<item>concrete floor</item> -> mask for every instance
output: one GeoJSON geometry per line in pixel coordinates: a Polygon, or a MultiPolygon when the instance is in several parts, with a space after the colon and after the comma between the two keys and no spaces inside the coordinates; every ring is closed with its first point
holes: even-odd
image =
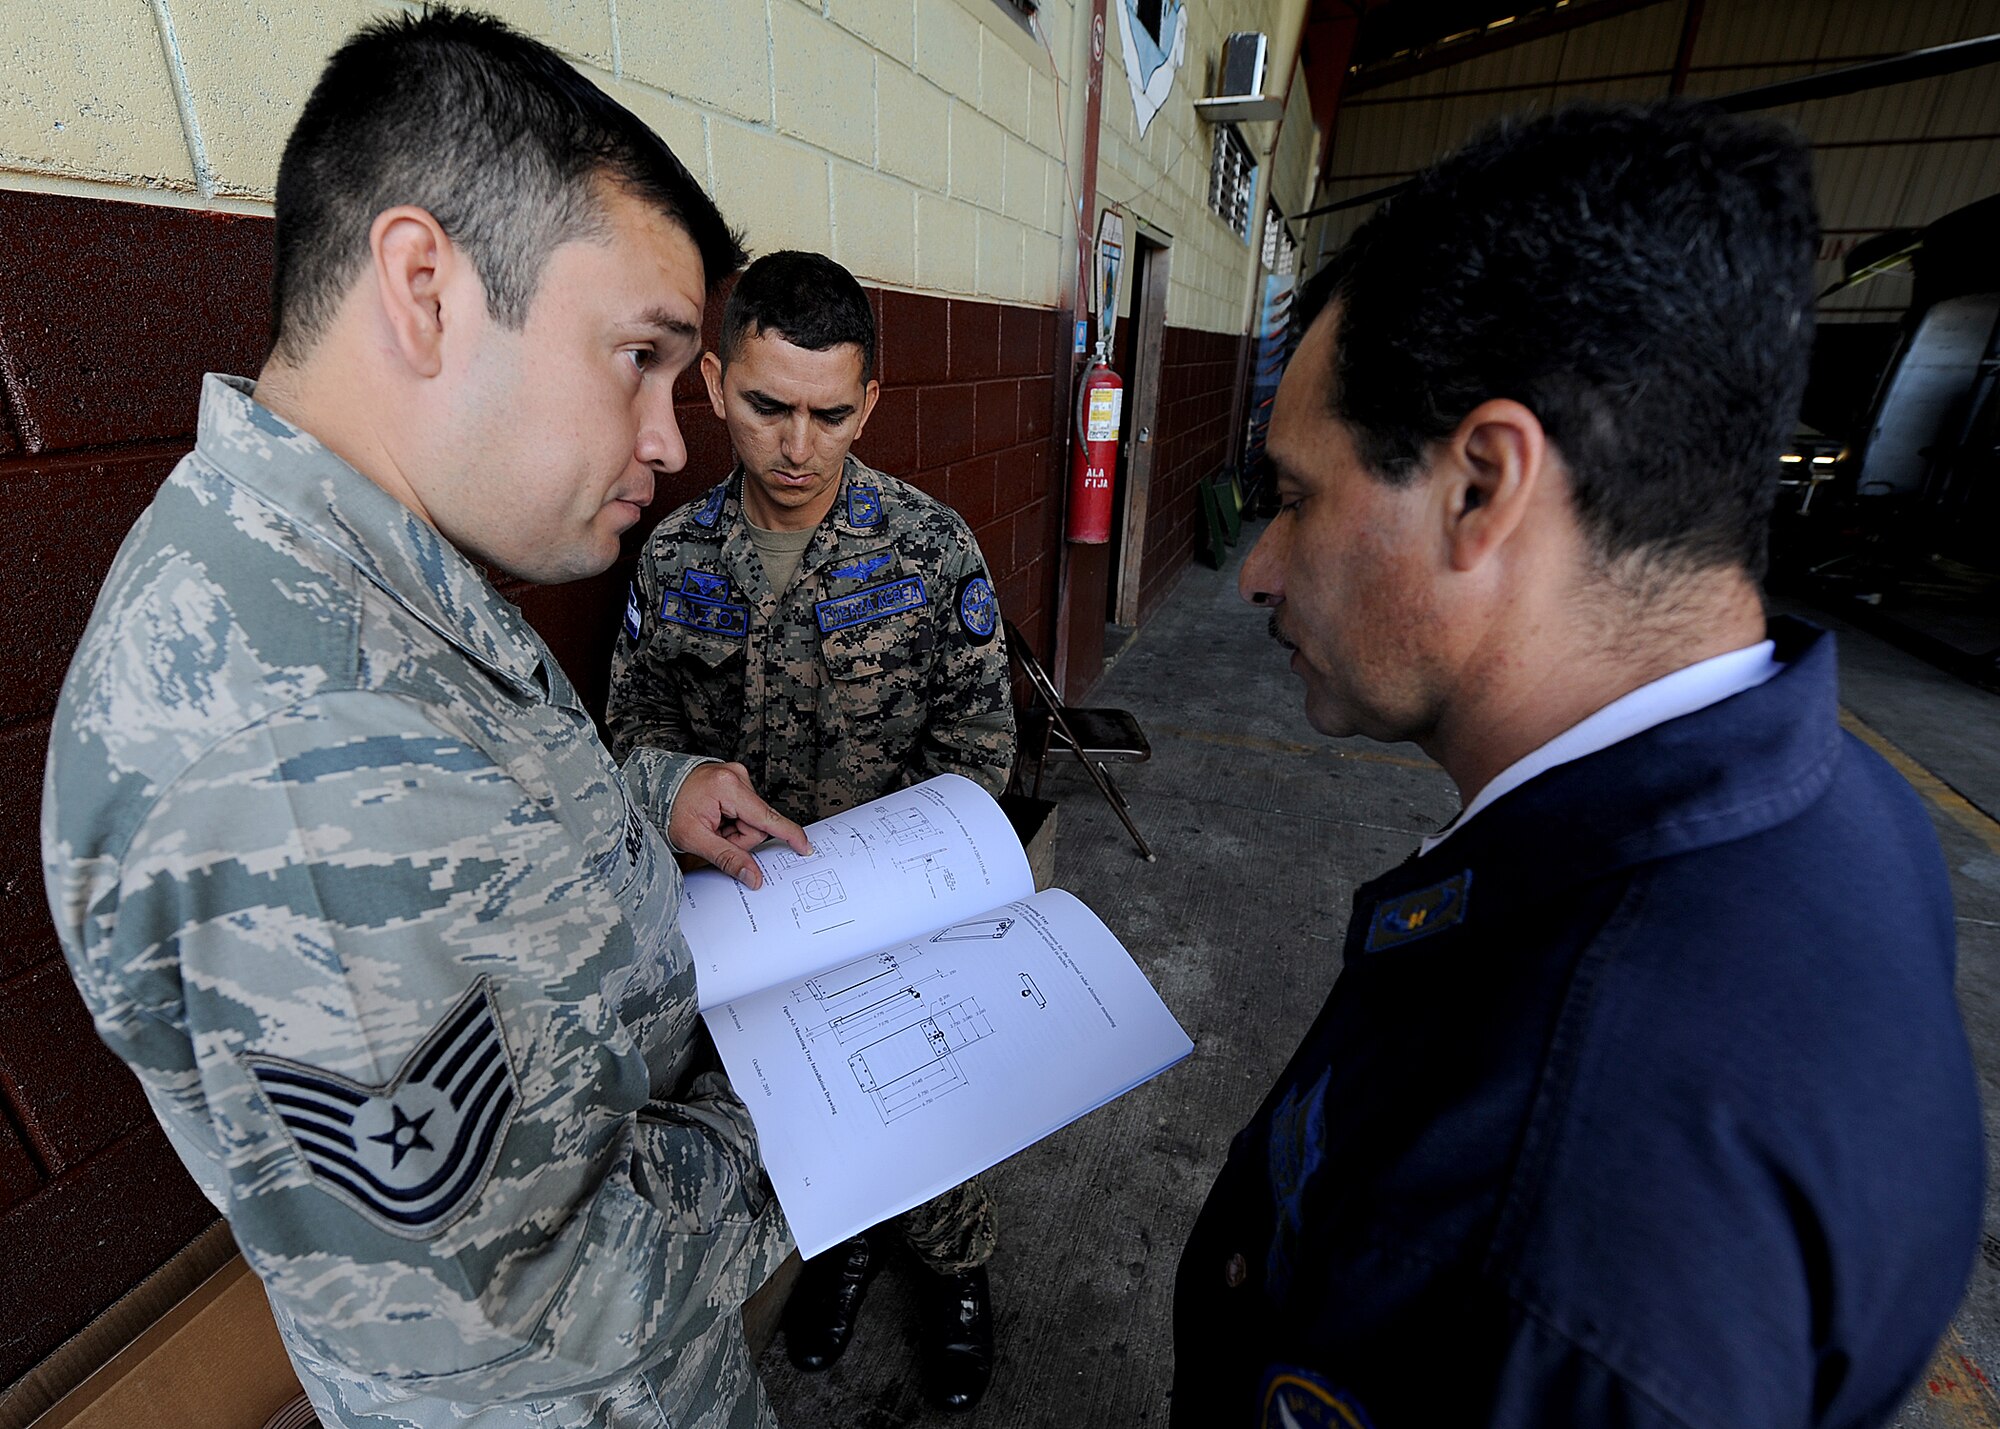
{"type": "MultiPolygon", "coordinates": [[[[907,1271],[895,1265],[877,1281],[849,1353],[826,1375],[800,1376],[785,1359],[782,1338],[761,1362],[765,1383],[787,1429],[887,1429],[970,1422],[992,1429],[1076,1429],[1165,1423],[1172,1370],[1170,1303],[1179,1250],[1233,1136],[1276,1076],[1332,985],[1353,888],[1396,862],[1458,807],[1450,780],[1412,747],[1319,737],[1304,720],[1300,689],[1256,611],[1236,599],[1233,573],[1196,568],[1117,660],[1091,701],[1132,709],[1150,735],[1154,760],[1113,769],[1160,861],[1147,865],[1076,766],[1053,766],[1043,794],[1061,801],[1055,881],[1085,898],[1131,950],[1197,1045],[1190,1060],[988,1173],[1002,1211],[1002,1242],[992,1266],[1002,1357],[986,1402],[967,1420],[929,1408],[919,1388],[907,1271]]],[[[1842,632],[1843,699],[1865,735],[1899,755],[1934,815],[1959,900],[1961,1001],[1980,1065],[1990,1133],[2000,1093],[2000,697],[1972,689],[1863,633],[1842,632]]],[[[2000,1372],[2000,1197],[1989,1194],[1988,1232],[1967,1298],[1929,1374],[1895,1422],[1899,1429],[2000,1426],[2000,1401],[1987,1377],[2000,1372]]]]}

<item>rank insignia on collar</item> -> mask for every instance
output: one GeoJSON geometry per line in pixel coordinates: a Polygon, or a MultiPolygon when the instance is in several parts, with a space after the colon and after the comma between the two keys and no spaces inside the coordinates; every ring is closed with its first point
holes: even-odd
{"type": "Polygon", "coordinates": [[[847,493],[847,515],[849,525],[859,529],[871,528],[881,522],[882,514],[879,492],[876,488],[851,484],[847,493]]]}
{"type": "Polygon", "coordinates": [[[712,489],[704,506],[692,518],[695,524],[704,528],[714,528],[719,518],[728,492],[728,483],[725,481],[712,489]]]}
{"type": "Polygon", "coordinates": [[[1350,1395],[1333,1387],[1322,1375],[1303,1367],[1275,1364],[1266,1369],[1259,1396],[1261,1429],[1373,1429],[1373,1424],[1359,1404],[1350,1395]]]}
{"type": "Polygon", "coordinates": [[[714,601],[727,601],[730,593],[728,577],[694,569],[684,571],[681,589],[683,593],[705,600],[714,601]]]}
{"type": "Polygon", "coordinates": [[[1456,926],[1465,919],[1472,871],[1467,869],[1442,882],[1377,904],[1370,915],[1365,950],[1371,952],[1382,951],[1409,943],[1456,926]]]}
{"type": "Polygon", "coordinates": [[[956,594],[955,605],[962,626],[972,644],[983,645],[992,639],[999,623],[999,605],[990,582],[983,573],[974,573],[961,580],[956,594]]]}
{"type": "Polygon", "coordinates": [[[429,1238],[444,1229],[468,1209],[492,1170],[519,1102],[518,1085],[487,978],[481,978],[451,1007],[386,1084],[367,1086],[302,1062],[254,1054],[242,1058],[316,1186],[349,1205],[382,1230],[407,1239],[429,1238]]]}
{"type": "Polygon", "coordinates": [[[871,576],[894,559],[894,552],[890,551],[857,560],[848,566],[833,570],[829,573],[835,578],[865,580],[871,576]]]}
{"type": "Polygon", "coordinates": [[[637,585],[635,580],[628,588],[628,596],[623,619],[623,627],[628,639],[635,642],[640,638],[642,624],[642,608],[637,585]]]}

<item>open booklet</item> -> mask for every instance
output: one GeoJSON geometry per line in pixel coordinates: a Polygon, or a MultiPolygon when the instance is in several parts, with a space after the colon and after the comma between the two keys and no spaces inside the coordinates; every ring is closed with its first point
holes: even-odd
{"type": "Polygon", "coordinates": [[[696,963],[701,1006],[720,1055],[759,1132],[762,1154],[802,1254],[812,1256],[867,1227],[940,1194],[1175,1064],[1193,1045],[1121,944],[1080,900],[1059,889],[1036,894],[1022,845],[991,795],[963,776],[943,775],[808,827],[810,858],[778,845],[758,851],[765,886],[755,892],[712,870],[686,879],[681,924],[696,963]]]}

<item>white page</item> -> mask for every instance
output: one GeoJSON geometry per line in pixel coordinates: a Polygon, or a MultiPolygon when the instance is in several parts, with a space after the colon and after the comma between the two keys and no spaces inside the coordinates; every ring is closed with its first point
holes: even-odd
{"type": "Polygon", "coordinates": [[[810,1256],[997,1163],[1185,1057],[1193,1045],[1123,947],[1086,906],[1066,892],[1054,889],[953,921],[816,975],[742,996],[705,1014],[716,1046],[759,1132],[761,1154],[803,1254],[810,1256]]]}
{"type": "Polygon", "coordinates": [[[695,962],[701,1008],[711,1007],[779,981],[788,981],[900,942],[1033,891],[1033,877],[1020,842],[998,804],[984,789],[961,775],[944,774],[806,827],[813,854],[809,859],[778,843],[757,852],[765,886],[753,891],[712,869],[692,873],[685,879],[680,922],[695,962]]]}

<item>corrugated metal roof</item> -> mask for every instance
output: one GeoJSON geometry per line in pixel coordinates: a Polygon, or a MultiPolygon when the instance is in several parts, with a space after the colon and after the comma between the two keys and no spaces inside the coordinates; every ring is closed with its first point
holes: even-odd
{"type": "MultiPolygon", "coordinates": [[[[1659,4],[1507,48],[1372,90],[1342,106],[1338,116],[1329,175],[1315,202],[1328,203],[1376,189],[1431,162],[1501,115],[1537,113],[1556,103],[1585,99],[1650,99],[1667,94],[1687,12],[1682,4],[1659,4]]],[[[1887,228],[1920,226],[2000,188],[2000,69],[1988,68],[1772,111],[1769,116],[1798,128],[1814,146],[1818,195],[1828,239],[1822,258],[1823,287],[1839,277],[1839,257],[1860,238],[1887,228]]],[[[1889,54],[2000,31],[2000,0],[1901,0],[1895,5],[1804,0],[1706,0],[1684,92],[1692,96],[1729,93],[1889,54]]],[[[1908,299],[1908,279],[1892,276],[1829,299],[1825,314],[1833,319],[1908,299]]],[[[1308,229],[1305,257],[1331,250],[1367,216],[1363,208],[1328,216],[1308,229]]]]}

